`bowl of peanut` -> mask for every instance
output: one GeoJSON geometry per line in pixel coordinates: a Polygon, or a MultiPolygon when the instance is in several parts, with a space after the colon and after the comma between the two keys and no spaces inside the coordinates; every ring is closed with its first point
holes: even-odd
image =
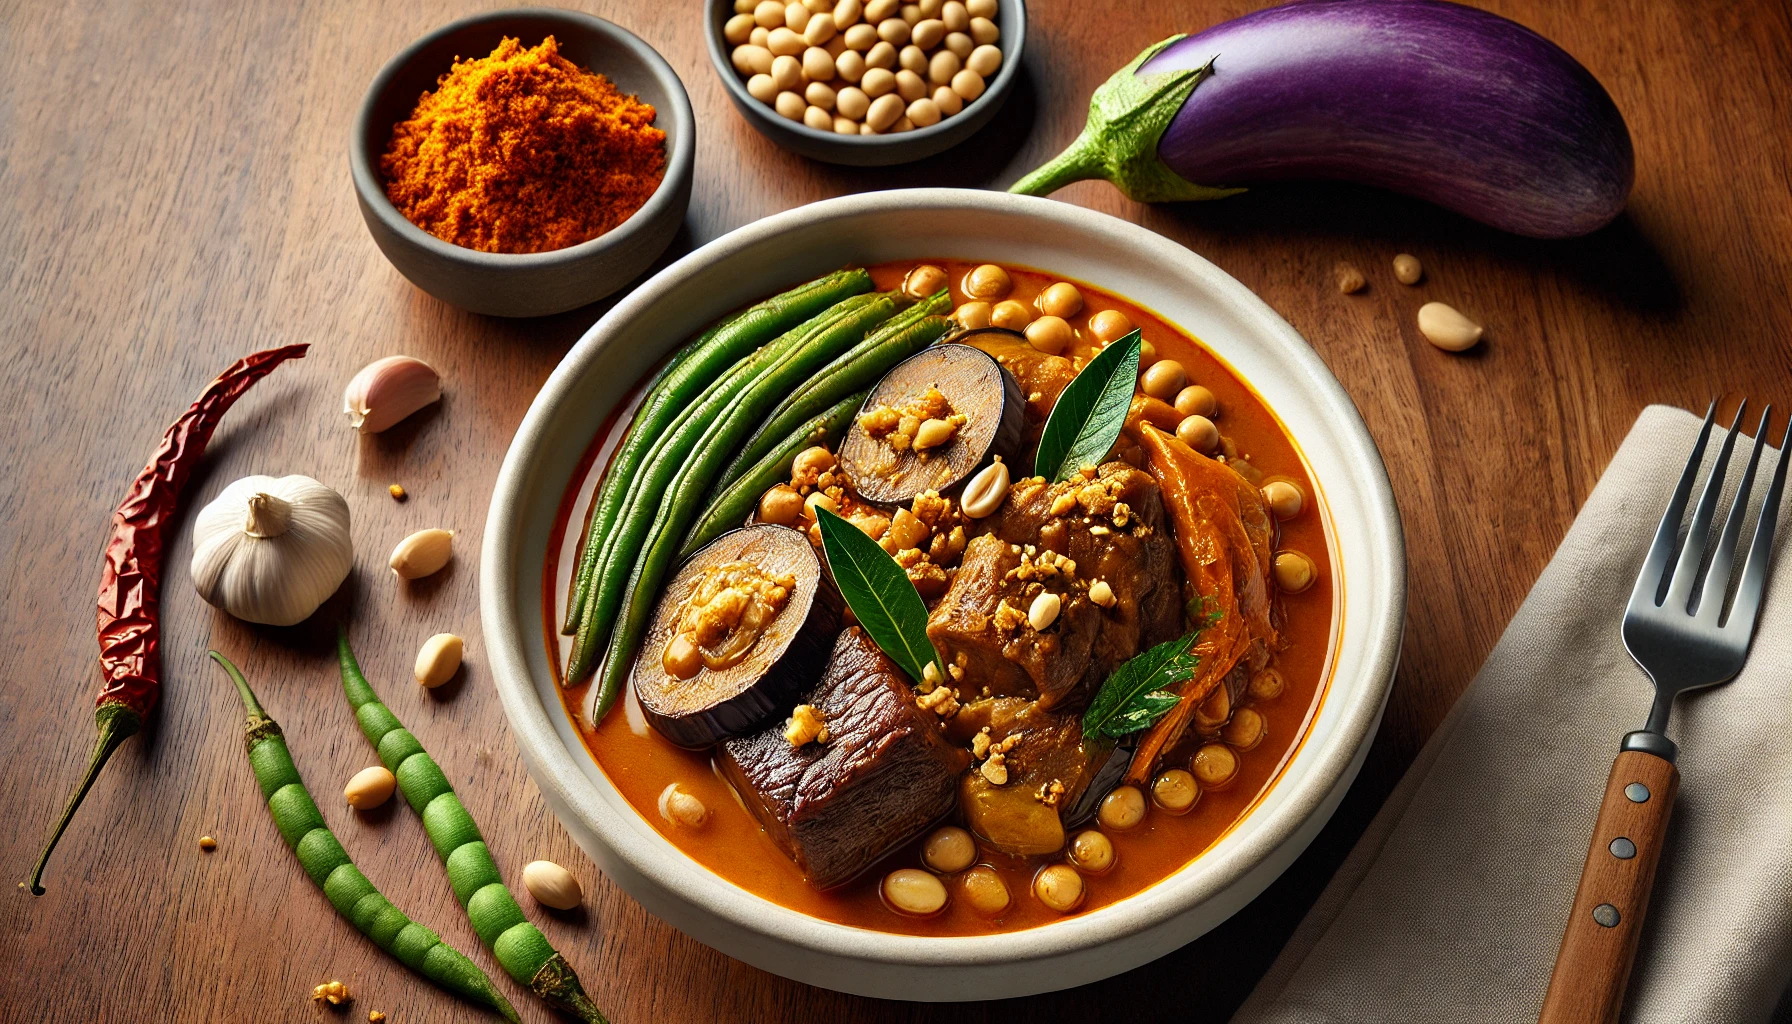
{"type": "Polygon", "coordinates": [[[992,119],[1012,90],[1020,66],[1026,26],[1025,0],[709,0],[707,41],[712,61],[735,106],[756,129],[786,149],[816,160],[854,166],[882,166],[924,159],[964,141],[992,119]]]}

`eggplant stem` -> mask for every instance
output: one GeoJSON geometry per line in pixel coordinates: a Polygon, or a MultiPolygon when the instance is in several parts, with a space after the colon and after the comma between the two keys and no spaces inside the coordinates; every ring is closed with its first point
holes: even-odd
{"type": "Polygon", "coordinates": [[[1100,177],[1110,181],[1132,200],[1147,202],[1214,199],[1236,194],[1244,189],[1211,187],[1188,182],[1166,165],[1158,155],[1158,144],[1193,91],[1215,71],[1215,57],[1197,69],[1139,75],[1136,70],[1163,49],[1184,37],[1178,34],[1147,48],[1094,92],[1085,128],[1067,150],[1011,187],[1010,192],[1041,196],[1074,181],[1100,177]]]}

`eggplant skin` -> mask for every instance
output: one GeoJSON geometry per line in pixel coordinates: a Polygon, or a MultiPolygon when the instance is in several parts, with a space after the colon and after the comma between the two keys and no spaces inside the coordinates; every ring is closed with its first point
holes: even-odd
{"type": "Polygon", "coordinates": [[[1248,14],[1173,43],[1138,67],[1139,75],[1213,67],[1176,114],[1157,146],[1160,160],[1189,182],[1214,186],[1289,179],[1341,180],[1377,186],[1425,200],[1506,231],[1544,239],[1584,235],[1610,222],[1624,207],[1634,179],[1634,154],[1628,129],[1614,102],[1590,72],[1559,47],[1531,30],[1495,14],[1440,0],[1304,0],[1248,14]]]}

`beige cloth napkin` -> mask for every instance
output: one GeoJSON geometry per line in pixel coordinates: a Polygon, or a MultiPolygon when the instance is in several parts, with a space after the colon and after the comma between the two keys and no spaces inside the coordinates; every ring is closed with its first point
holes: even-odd
{"type": "MultiPolygon", "coordinates": [[[[1474,681],[1387,802],[1232,1024],[1370,1022],[1491,1024],[1537,1020],[1617,743],[1645,719],[1652,690],[1621,644],[1620,617],[1648,544],[1695,438],[1700,419],[1682,410],[1656,406],[1641,415],[1550,562],[1474,681]]],[[[1727,686],[1684,696],[1676,703],[1668,734],[1679,743],[1682,783],[1622,1019],[1635,1023],[1766,1021],[1792,974],[1792,628],[1792,557],[1782,550],[1775,561],[1749,662],[1727,686]]],[[[1741,438],[1728,476],[1733,489],[1747,460],[1741,438]]],[[[1775,454],[1768,449],[1755,495],[1763,494],[1775,454]]],[[[1792,533],[1782,513],[1777,548],[1786,549],[1792,533]]],[[[1713,463],[1721,435],[1715,431],[1706,464],[1713,463]]]]}

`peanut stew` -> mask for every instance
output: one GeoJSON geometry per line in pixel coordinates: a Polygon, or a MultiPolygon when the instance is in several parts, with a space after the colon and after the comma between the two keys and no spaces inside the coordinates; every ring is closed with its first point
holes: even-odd
{"type": "Polygon", "coordinates": [[[1200,343],[1140,307],[1090,286],[1026,268],[940,258],[844,271],[754,306],[678,352],[600,432],[563,500],[544,578],[544,630],[553,663],[568,666],[562,699],[594,759],[634,808],[681,851],[731,883],[798,912],[853,926],[920,935],[972,935],[1034,927],[1115,903],[1164,879],[1215,843],[1262,798],[1301,742],[1331,672],[1339,601],[1323,510],[1297,446],[1260,398],[1200,343]],[[924,672],[904,671],[904,652],[882,649],[842,596],[818,519],[836,513],[876,542],[906,575],[926,607],[924,672]],[[1117,343],[1137,345],[1138,381],[1122,430],[1107,454],[1055,480],[1034,463],[1053,404],[1098,352],[1117,343]],[[1187,659],[1142,726],[1116,739],[1084,733],[1084,715],[1105,682],[1181,637],[1187,659]]]}

